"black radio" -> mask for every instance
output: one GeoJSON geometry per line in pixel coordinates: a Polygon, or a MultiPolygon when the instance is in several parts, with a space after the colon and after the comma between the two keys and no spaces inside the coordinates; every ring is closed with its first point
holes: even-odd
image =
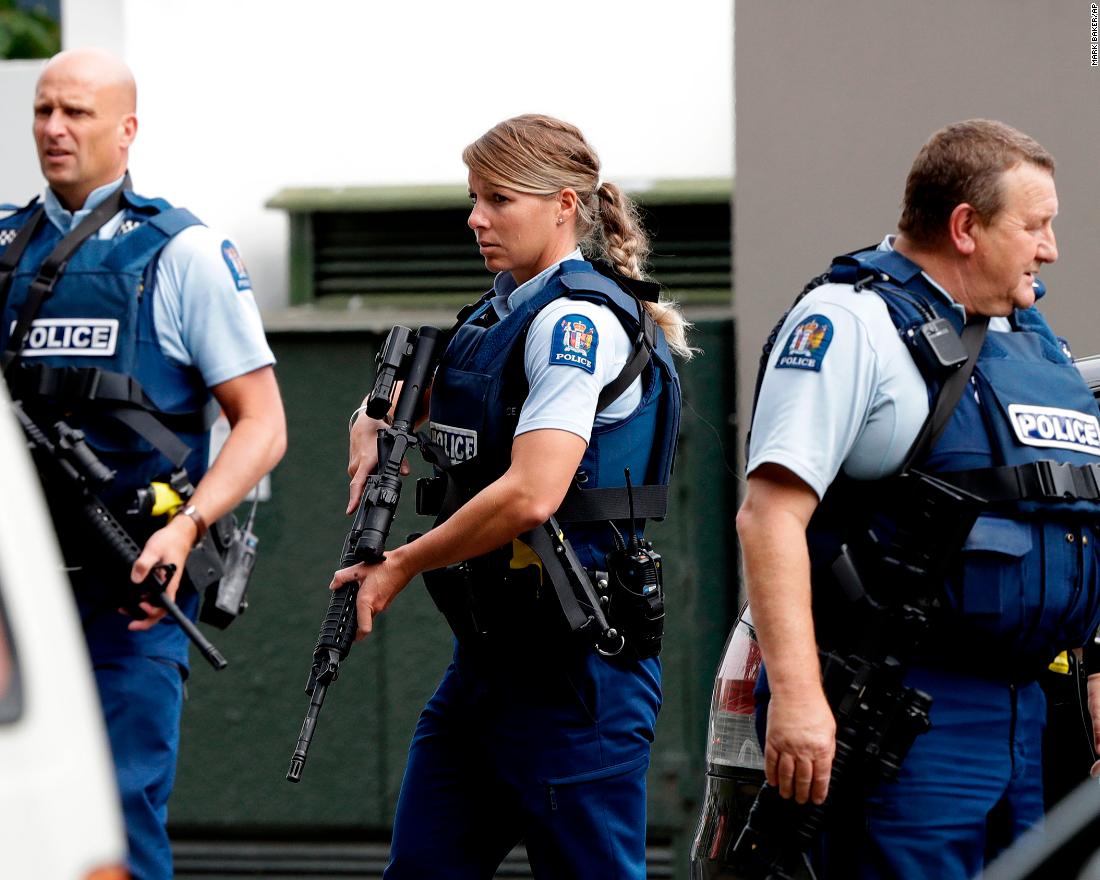
{"type": "Polygon", "coordinates": [[[607,577],[597,579],[597,589],[606,605],[608,620],[622,635],[637,658],[655,657],[660,653],[663,634],[665,612],[662,578],[662,556],[652,549],[652,543],[639,538],[634,518],[632,489],[629,469],[625,469],[626,484],[630,505],[631,534],[626,542],[616,529],[616,549],[606,556],[607,577]]]}

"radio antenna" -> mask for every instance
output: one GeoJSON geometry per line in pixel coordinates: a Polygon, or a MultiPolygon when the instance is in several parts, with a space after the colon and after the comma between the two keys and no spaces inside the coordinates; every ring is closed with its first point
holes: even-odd
{"type": "Polygon", "coordinates": [[[629,512],[631,535],[630,544],[633,549],[638,549],[640,542],[635,517],[633,494],[629,467],[625,467],[624,473],[628,498],[629,512]]]}

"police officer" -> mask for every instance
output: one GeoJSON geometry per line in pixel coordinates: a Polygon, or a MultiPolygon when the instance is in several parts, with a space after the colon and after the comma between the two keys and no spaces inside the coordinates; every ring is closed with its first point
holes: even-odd
{"type": "MultiPolygon", "coordinates": [[[[895,476],[914,453],[909,469],[933,474],[986,500],[962,547],[936,546],[949,521],[918,550],[946,555],[944,583],[933,591],[942,606],[923,645],[898,647],[912,659],[906,683],[932,695],[931,731],[917,737],[896,781],[882,784],[828,836],[819,866],[828,877],[968,877],[1042,815],[1041,736],[1046,712],[1037,676],[1061,649],[1083,645],[1100,621],[1100,583],[1095,522],[1100,503],[1094,475],[1100,443],[1096,403],[1034,304],[1043,290],[1037,272],[1058,257],[1052,223],[1058,209],[1052,156],[1033,139],[998,121],[972,120],[946,126],[923,146],[908,175],[898,232],[874,247],[838,258],[787,314],[765,359],[750,441],[747,494],[737,520],[750,602],[766,666],[766,686],[759,709],[766,713],[765,772],[783,796],[821,804],[828,792],[835,745],[835,721],[824,694],[816,648],[841,644],[859,634],[844,631],[844,603],[828,572],[845,542],[856,546],[874,516],[888,523],[901,519],[895,476]],[[970,351],[971,374],[949,403],[944,387],[970,351]],[[931,412],[947,421],[938,439],[915,442],[931,412]],[[956,346],[939,346],[946,326],[956,346]]],[[[1094,730],[1099,720],[1095,674],[1088,681],[1094,730]]],[[[889,603],[891,583],[865,584],[878,599],[889,603]]]]}
{"type": "MultiPolygon", "coordinates": [[[[538,530],[555,513],[582,566],[598,572],[619,538],[629,538],[624,468],[629,467],[634,488],[667,486],[678,431],[679,389],[670,349],[689,356],[679,310],[657,299],[656,285],[639,280],[647,242],[628,201],[613,184],[599,182],[599,160],[576,127],[549,117],[529,115],[500,122],[464,151],[472,209],[468,220],[487,268],[497,274],[491,291],[463,315],[436,373],[430,396],[430,433],[449,488],[437,526],[373,566],[360,565],[337,572],[333,585],[360,579],[357,609],[361,637],[413,577],[421,572],[458,636],[454,658],[416,727],[395,818],[388,878],[487,878],[522,838],[536,877],[645,877],[645,776],[660,697],[660,665],[655,655],[641,658],[628,646],[611,658],[596,653],[592,638],[569,641],[555,604],[550,563],[532,553],[528,530],[538,530]],[[581,489],[602,488],[617,496],[618,507],[572,516],[568,506],[581,489]],[[588,263],[577,245],[588,241],[610,264],[588,263]]],[[[353,504],[374,462],[374,436],[379,425],[363,418],[355,423],[351,464],[353,504]]]]}
{"type": "MultiPolygon", "coordinates": [[[[279,459],[285,447],[285,425],[281,401],[247,273],[233,244],[204,226],[187,211],[135,194],[129,186],[128,152],[137,132],[136,91],[132,74],[121,60],[97,48],[62,52],[46,64],[36,85],[33,134],[47,187],[45,195],[0,221],[0,259],[6,263],[0,342],[11,393],[42,427],[61,417],[85,432],[89,446],[117,475],[101,494],[144,546],[129,575],[138,584],[159,564],[176,565],[167,591],[192,618],[199,600],[193,589],[179,590],[186,557],[210,524],[231,510],[279,459]],[[166,522],[126,517],[136,490],[175,471],[184,464],[195,489],[184,510],[166,522]],[[232,430],[214,465],[206,472],[210,416],[219,406],[232,430]],[[56,254],[75,243],[58,269],[56,254]]],[[[165,820],[176,764],[183,685],[188,670],[187,639],[161,608],[144,601],[144,620],[120,614],[125,573],[105,570],[105,549],[85,537],[60,496],[49,499],[72,576],[111,742],[127,826],[132,876],[147,880],[173,875],[165,820]]]]}

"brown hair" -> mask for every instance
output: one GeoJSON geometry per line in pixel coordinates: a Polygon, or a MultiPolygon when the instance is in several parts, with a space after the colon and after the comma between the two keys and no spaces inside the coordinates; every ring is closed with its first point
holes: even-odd
{"type": "MultiPolygon", "coordinates": [[[[462,158],[467,167],[488,183],[520,192],[550,197],[567,187],[577,192],[576,233],[582,248],[596,251],[625,276],[645,279],[645,263],[649,253],[649,238],[640,222],[636,205],[615,184],[599,181],[600,160],[577,127],[549,116],[527,113],[500,122],[463,150],[462,158]]],[[[676,302],[664,300],[658,303],[643,303],[664,332],[670,348],[682,357],[690,359],[693,353],[686,340],[687,324],[676,302]]]]}
{"type": "Polygon", "coordinates": [[[1002,174],[1025,161],[1054,172],[1054,159],[1037,141],[1006,124],[995,120],[972,119],[951,124],[936,132],[920,150],[908,174],[898,228],[919,247],[936,244],[945,234],[950,213],[961,203],[970,204],[984,223],[990,222],[1003,207],[1002,174]]]}

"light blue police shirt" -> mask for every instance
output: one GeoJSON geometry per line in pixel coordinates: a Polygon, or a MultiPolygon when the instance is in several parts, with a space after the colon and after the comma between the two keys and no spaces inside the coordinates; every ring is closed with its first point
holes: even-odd
{"type": "MultiPolygon", "coordinates": [[[[172,238],[162,251],[157,266],[153,299],[153,318],[161,349],[170,362],[197,368],[208,388],[271,364],[275,360],[265,338],[259,312],[242,265],[231,265],[227,250],[237,255],[231,243],[203,225],[188,227],[172,238]]],[[[69,232],[121,185],[121,179],[93,190],[79,211],[68,212],[50,189],[46,190],[43,201],[46,216],[63,233],[69,232]]],[[[116,235],[124,219],[121,211],[100,228],[97,238],[108,239],[116,235]]]]}
{"type": "MultiPolygon", "coordinates": [[[[629,416],[641,402],[641,377],[637,378],[617,399],[599,414],[595,415],[598,397],[603,388],[618,376],[632,353],[632,342],[613,311],[605,305],[563,297],[552,302],[541,310],[530,325],[525,342],[525,369],[530,391],[521,410],[515,435],[546,428],[569,431],[589,441],[593,425],[611,424],[629,416]],[[561,346],[564,331],[561,323],[571,316],[582,318],[577,324],[589,323],[596,344],[590,349],[593,371],[566,361],[551,363],[551,354],[561,346]]],[[[498,273],[494,281],[495,295],[490,303],[502,319],[524,302],[540,293],[562,261],[584,259],[579,248],[518,287],[509,272],[498,273]]]]}
{"type": "MultiPolygon", "coordinates": [[[[747,470],[749,474],[763,463],[781,464],[809,485],[820,499],[841,469],[851,478],[871,480],[897,473],[929,412],[927,386],[898,332],[881,297],[868,289],[856,293],[850,284],[827,283],[812,290],[790,311],[777,337],[778,345],[769,356],[752,425],[747,470]],[[823,315],[832,323],[832,337],[817,370],[776,368],[781,347],[810,315],[823,315]]],[[[989,330],[1011,331],[1008,318],[991,318],[989,330]]],[[[928,273],[924,274],[965,318],[965,312],[928,273]]],[[[879,250],[892,250],[895,236],[889,235],[879,244],[879,250]]]]}

